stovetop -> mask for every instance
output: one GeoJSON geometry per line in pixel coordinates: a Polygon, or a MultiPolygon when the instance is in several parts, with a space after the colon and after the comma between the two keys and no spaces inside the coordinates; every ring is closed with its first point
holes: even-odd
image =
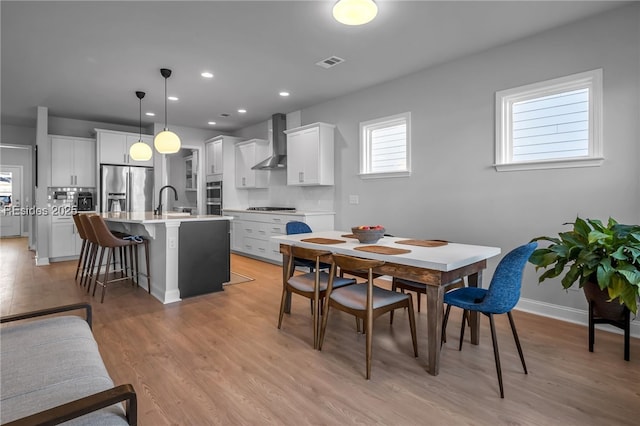
{"type": "Polygon", "coordinates": [[[294,211],[297,209],[294,207],[250,207],[246,209],[249,211],[294,211]]]}

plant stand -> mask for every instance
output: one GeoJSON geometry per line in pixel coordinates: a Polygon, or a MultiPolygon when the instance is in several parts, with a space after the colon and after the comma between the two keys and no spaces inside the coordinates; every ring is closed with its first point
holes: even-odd
{"type": "Polygon", "coordinates": [[[630,310],[625,306],[620,305],[615,301],[609,302],[607,290],[602,291],[596,283],[586,282],[583,288],[586,297],[589,304],[588,312],[589,324],[589,351],[593,352],[595,336],[595,324],[608,324],[620,328],[624,331],[624,357],[625,361],[629,361],[630,357],[630,310]]]}

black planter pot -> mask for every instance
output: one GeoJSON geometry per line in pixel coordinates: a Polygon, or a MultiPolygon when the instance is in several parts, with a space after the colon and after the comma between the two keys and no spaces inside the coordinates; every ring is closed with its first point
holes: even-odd
{"type": "Polygon", "coordinates": [[[629,362],[630,330],[630,310],[625,306],[620,304],[617,299],[609,301],[608,290],[601,290],[597,283],[587,282],[582,286],[589,305],[589,351],[593,352],[595,336],[595,324],[604,323],[615,326],[624,330],[624,359],[629,362]]]}

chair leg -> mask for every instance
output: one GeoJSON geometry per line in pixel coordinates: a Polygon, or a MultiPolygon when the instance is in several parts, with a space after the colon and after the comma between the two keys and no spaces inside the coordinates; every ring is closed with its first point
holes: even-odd
{"type": "MultiPolygon", "coordinates": [[[[93,287],[94,287],[93,291],[92,296],[95,296],[95,294],[97,287],[103,259],[104,255],[105,247],[101,247],[101,249],[97,267],[97,271],[94,274],[92,278],[93,278],[93,287]]],[[[88,287],[87,292],[89,292],[91,287],[91,280],[88,287]]]]}
{"type": "Polygon", "coordinates": [[[446,329],[450,312],[451,308],[451,305],[447,305],[447,306],[446,310],[444,314],[442,327],[441,334],[441,347],[444,342],[446,342],[446,329]]]}
{"type": "Polygon", "coordinates": [[[78,280],[78,276],[81,269],[81,266],[86,255],[85,252],[87,244],[87,240],[82,240],[82,242],[80,254],[78,260],[75,277],[76,282],[78,280]]]}
{"type": "MultiPolygon", "coordinates": [[[[413,303],[409,294],[408,306],[409,318],[409,324],[411,333],[414,352],[414,357],[418,357],[417,337],[416,333],[415,314],[413,308],[413,303]]],[[[419,297],[419,292],[418,295],[419,297]]]]}
{"type": "MultiPolygon", "coordinates": [[[[322,320],[320,334],[318,348],[316,349],[320,350],[322,349],[322,345],[324,340],[326,327],[329,314],[329,302],[328,298],[325,298],[325,302],[324,315],[322,316],[322,320]]],[[[358,321],[358,319],[356,316],[356,321],[358,321]]]]}
{"type": "Polygon", "coordinates": [[[528,373],[524,358],[523,353],[519,339],[513,319],[511,311],[507,313],[514,338],[518,351],[523,366],[524,372],[525,374],[529,374],[528,373]]]}
{"type": "Polygon", "coordinates": [[[287,292],[283,285],[281,303],[280,307],[278,325],[278,329],[281,329],[281,326],[285,308],[285,304],[287,292]]]}
{"type": "Polygon", "coordinates": [[[461,324],[461,328],[459,344],[459,351],[461,351],[463,343],[465,329],[466,321],[465,323],[465,318],[467,311],[465,310],[464,309],[461,324]]]}
{"type": "Polygon", "coordinates": [[[371,376],[372,351],[372,338],[373,320],[372,315],[367,315],[365,319],[366,323],[365,331],[366,333],[366,379],[369,380],[371,376]]]}
{"type": "MultiPolygon", "coordinates": [[[[90,287],[90,281],[93,276],[95,264],[95,258],[97,254],[98,245],[92,243],[91,250],[89,254],[89,258],[87,260],[87,268],[85,272],[85,276],[81,282],[83,286],[90,287]]],[[[89,293],[89,290],[86,291],[89,293]]]]}
{"type": "Polygon", "coordinates": [[[493,345],[495,362],[498,378],[501,398],[504,398],[503,384],[501,370],[498,346],[493,314],[486,314],[489,316],[491,332],[493,345]]]}
{"type": "Polygon", "coordinates": [[[106,265],[102,291],[101,294],[101,303],[103,303],[105,295],[107,285],[108,281],[109,273],[110,257],[115,257],[115,252],[114,248],[109,248],[106,265]]]}
{"type": "Polygon", "coordinates": [[[417,302],[418,313],[420,313],[421,307],[421,294],[420,292],[416,292],[417,302]]]}
{"type": "MultiPolygon", "coordinates": [[[[91,272],[89,275],[87,285],[87,294],[90,294],[92,284],[95,284],[96,278],[99,274],[102,263],[103,256],[104,252],[104,247],[100,247],[97,245],[95,245],[95,249],[92,260],[90,268],[91,272]],[[98,250],[100,250],[100,256],[98,261],[98,250]],[[97,271],[95,270],[97,265],[97,271]]],[[[95,288],[94,290],[94,296],[95,294],[95,288]]]]}
{"type": "Polygon", "coordinates": [[[147,279],[148,293],[151,294],[151,286],[150,265],[150,261],[149,246],[149,242],[146,238],[144,241],[145,256],[146,264],[147,279]]]}

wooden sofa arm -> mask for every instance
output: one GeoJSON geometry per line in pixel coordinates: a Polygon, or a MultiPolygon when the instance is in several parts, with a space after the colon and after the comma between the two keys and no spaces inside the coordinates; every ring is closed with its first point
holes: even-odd
{"type": "Polygon", "coordinates": [[[52,408],[5,424],[5,426],[41,426],[56,425],[123,401],[127,402],[125,407],[128,424],[133,426],[137,425],[137,397],[134,389],[131,384],[125,384],[52,408]]]}
{"type": "Polygon", "coordinates": [[[90,328],[92,327],[92,308],[90,304],[86,303],[76,303],[78,304],[73,304],[49,308],[18,314],[0,317],[0,323],[4,323],[43,316],[58,313],[82,309],[86,310],[86,320],[90,328]]]}

